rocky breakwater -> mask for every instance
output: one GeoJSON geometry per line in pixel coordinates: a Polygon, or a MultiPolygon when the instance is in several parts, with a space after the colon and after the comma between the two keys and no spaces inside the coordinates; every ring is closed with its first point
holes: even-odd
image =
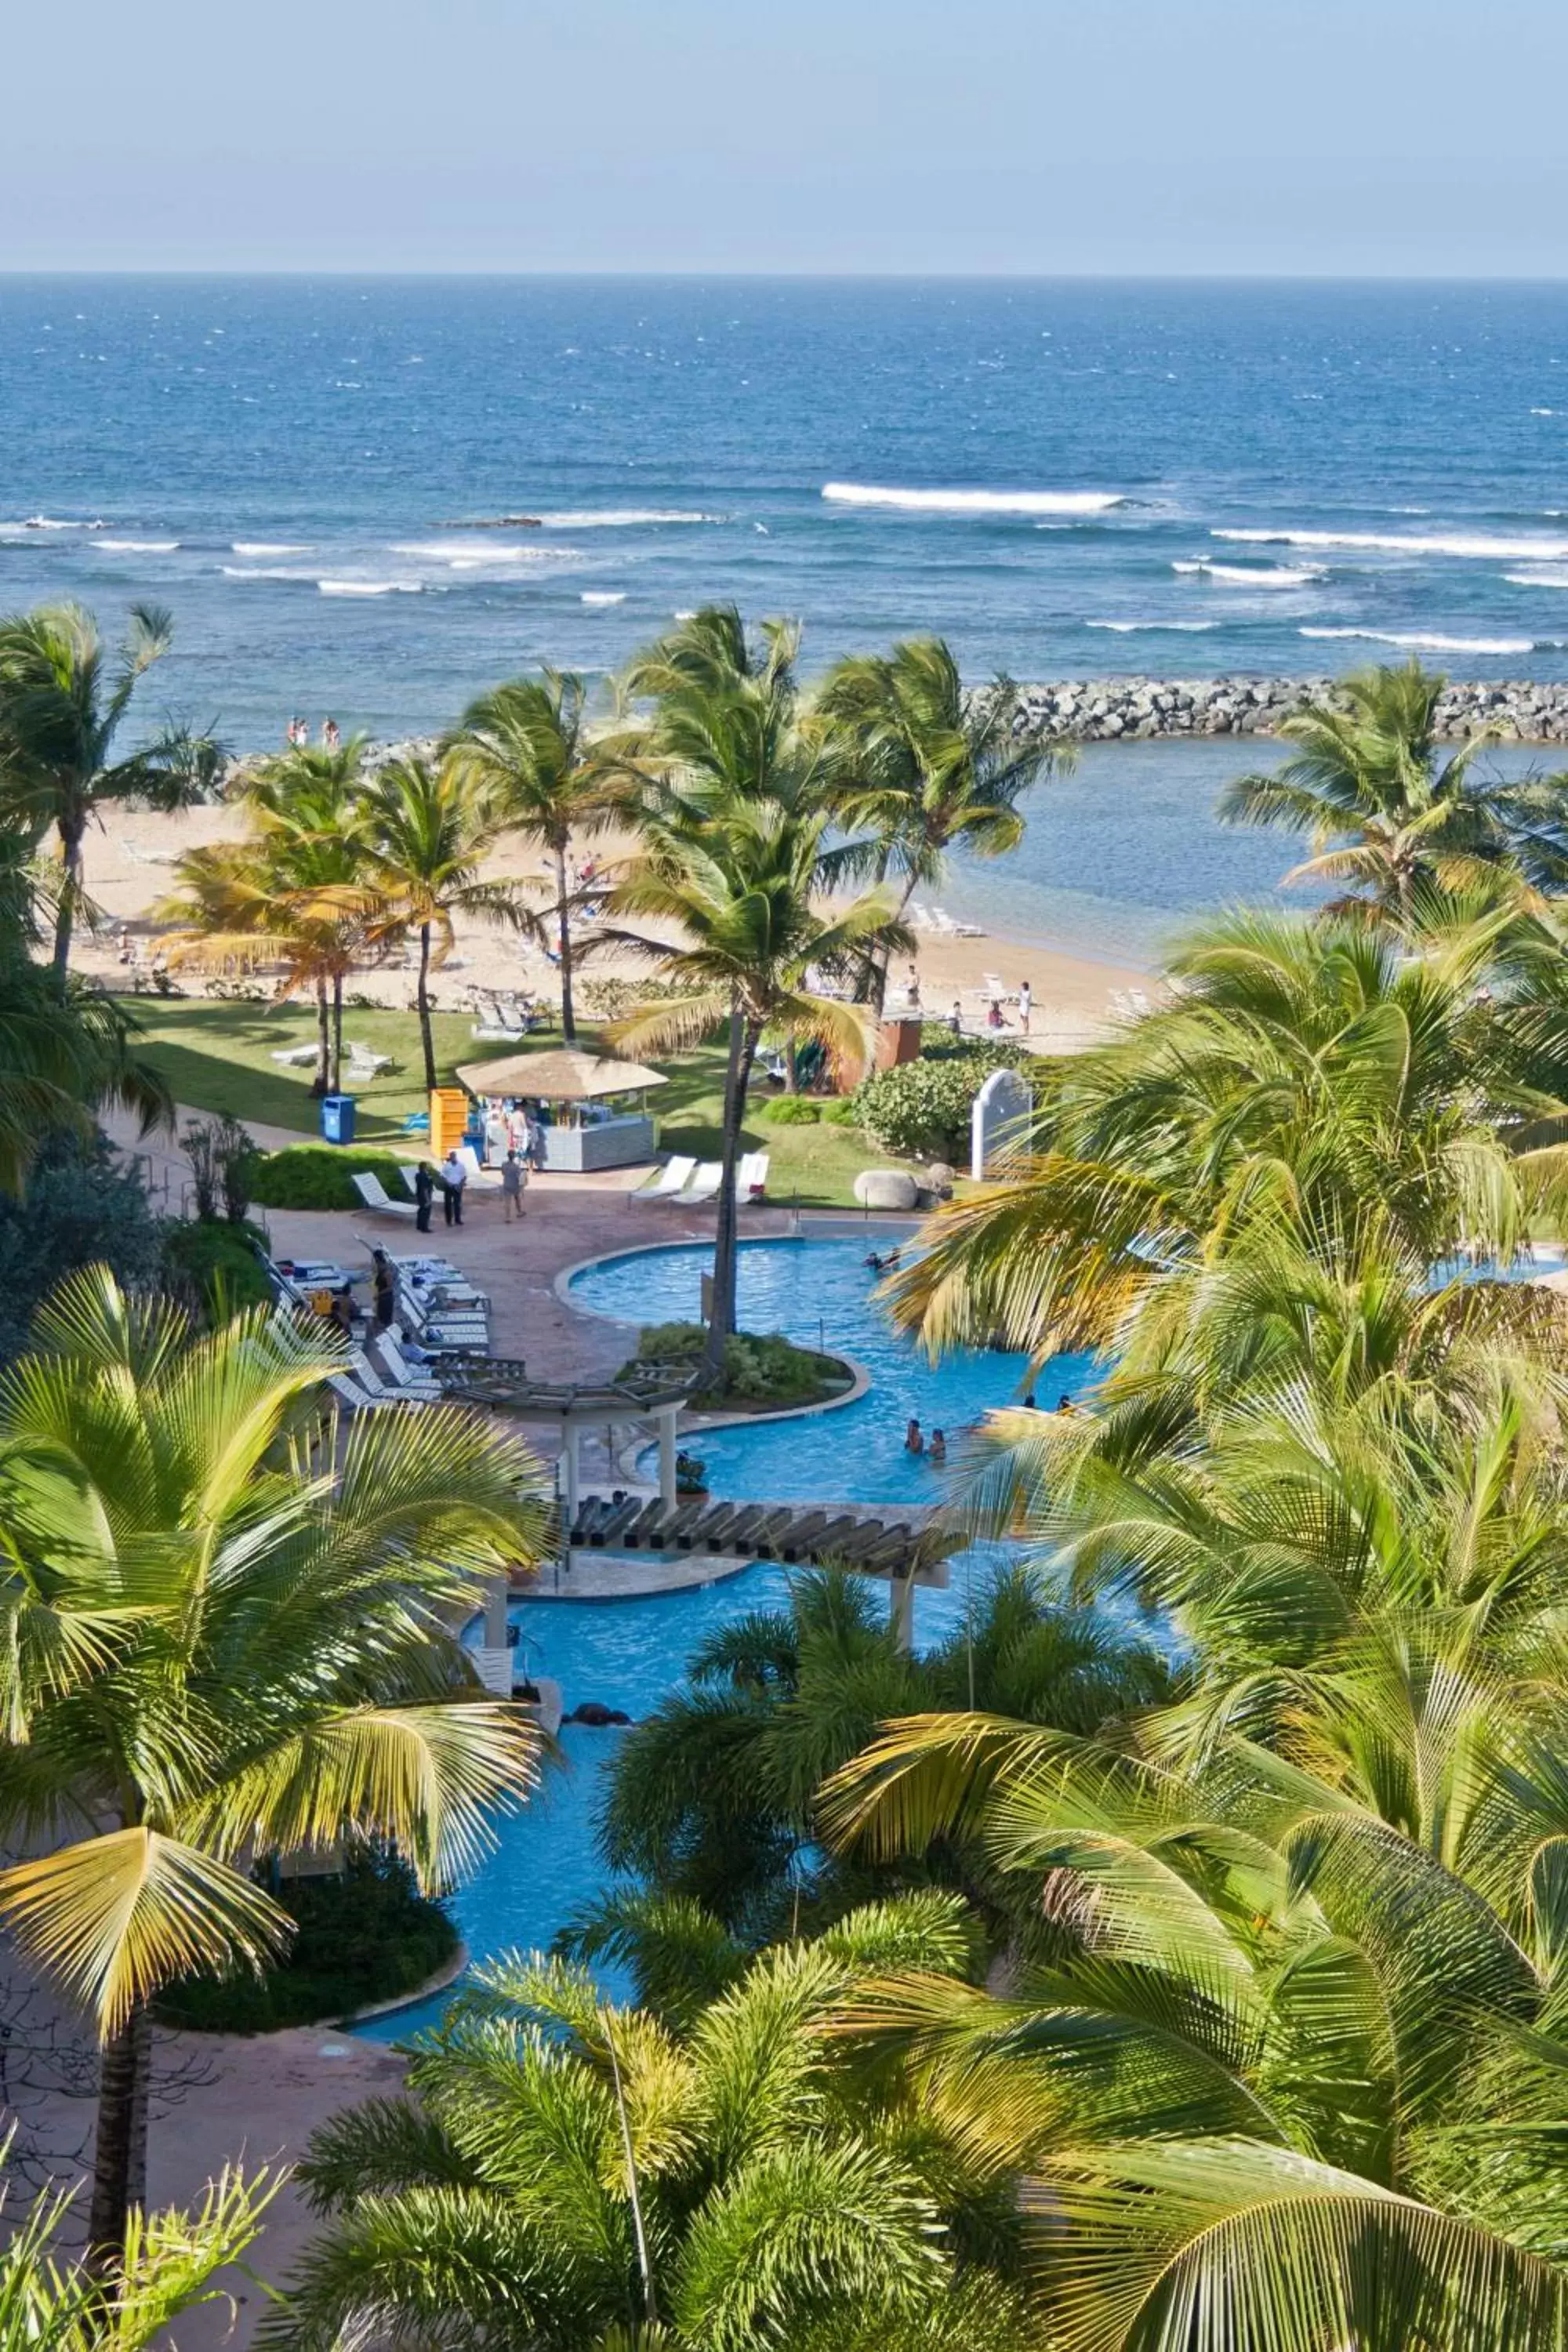
{"type": "MultiPolygon", "coordinates": [[[[1020,716],[1026,723],[1075,740],[1133,740],[1185,736],[1272,735],[1306,701],[1331,702],[1339,698],[1335,679],[1225,677],[1209,679],[1165,680],[1138,677],[1031,684],[1018,688],[1020,716]]],[[[1436,709],[1439,734],[1458,741],[1484,730],[1509,740],[1568,742],[1568,684],[1520,681],[1448,682],[1436,709]]]]}

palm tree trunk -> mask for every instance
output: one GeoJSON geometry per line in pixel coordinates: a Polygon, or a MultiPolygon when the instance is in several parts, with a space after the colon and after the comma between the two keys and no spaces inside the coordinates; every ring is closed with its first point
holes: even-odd
{"type": "Polygon", "coordinates": [[[100,2063],[92,2191],[89,2224],[88,2261],[101,2276],[116,2272],[122,2258],[128,2218],[145,2174],[146,2083],[151,2056],[151,2020],[145,2005],[137,2004],[121,2028],[104,2045],[100,2063]]]}
{"type": "Polygon", "coordinates": [[[426,1092],[433,1093],[437,1086],[437,1066],[434,1052],[432,1022],[427,984],[431,952],[431,926],[427,920],[420,925],[420,958],[416,987],[416,1006],[420,1028],[426,1092]]]}
{"type": "Polygon", "coordinates": [[[786,1036],[784,1043],[785,1079],[785,1092],[792,1096],[798,1093],[797,1055],[796,1040],[792,1030],[786,1036]]]}
{"type": "MultiPolygon", "coordinates": [[[[873,969],[874,974],[871,999],[879,1017],[883,1013],[891,950],[889,946],[884,945],[877,953],[873,969]]],[[[898,903],[896,920],[902,922],[918,882],[918,877],[911,872],[898,903]]]]}
{"type": "Polygon", "coordinates": [[[316,981],[317,1016],[318,1020],[317,1066],[311,1087],[312,1094],[320,1097],[331,1090],[331,1013],[327,982],[323,976],[316,981]]]}
{"type": "Polygon", "coordinates": [[[54,973],[63,981],[68,973],[77,900],[81,889],[83,870],[82,844],[85,826],[81,820],[61,821],[58,828],[61,847],[64,881],[56,919],[52,960],[54,973]]]}
{"type": "Polygon", "coordinates": [[[343,990],[342,973],[333,974],[332,991],[331,1089],[338,1094],[342,1091],[343,990]]]}
{"type": "Polygon", "coordinates": [[[562,1027],[563,1043],[569,1045],[576,1042],[572,984],[572,959],[566,877],[566,852],[564,845],[558,845],[555,853],[557,884],[558,946],[562,995],[562,1027]]]}
{"type": "Polygon", "coordinates": [[[703,1362],[703,1381],[715,1381],[721,1371],[726,1340],[736,1328],[736,1265],[737,1210],[735,1186],[748,1080],[762,1025],[743,1018],[738,1009],[732,1013],[723,1111],[721,1184],[718,1198],[711,1307],[703,1362]]]}

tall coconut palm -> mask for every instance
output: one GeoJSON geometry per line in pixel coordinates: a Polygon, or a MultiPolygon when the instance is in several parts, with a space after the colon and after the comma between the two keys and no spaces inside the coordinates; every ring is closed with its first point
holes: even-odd
{"type": "Polygon", "coordinates": [[[430,974],[452,950],[454,915],[474,915],[514,926],[531,921],[516,883],[483,877],[479,867],[503,831],[516,828],[510,796],[504,805],[479,772],[479,765],[466,751],[450,751],[435,765],[416,756],[390,761],[378,771],[361,797],[356,816],[369,857],[363,877],[379,901],[369,929],[377,940],[416,934],[420,947],[416,996],[427,1091],[438,1084],[428,987],[430,974]]]}
{"type": "Polygon", "coordinates": [[[159,904],[158,919],[174,927],[166,945],[172,962],[200,961],[258,940],[281,964],[283,993],[309,990],[316,1000],[319,1056],[311,1087],[316,1095],[337,1090],[341,1082],[343,994],[346,981],[368,946],[381,906],[368,876],[370,851],[362,816],[363,739],[356,736],[335,750],[299,747],[260,765],[247,781],[245,800],[252,828],[244,840],[196,848],[180,858],[174,869],[181,887],[159,904]]]}
{"type": "Polygon", "coordinates": [[[55,915],[53,961],[61,974],[68,967],[74,919],[81,898],[83,843],[88,825],[106,803],[135,798],[177,806],[210,783],[211,748],[177,730],[118,761],[112,747],[142,676],[169,650],[173,624],[166,611],[141,603],[132,606],[124,642],[112,656],[103,643],[92,615],[78,605],[46,606],[0,622],[0,823],[37,842],[54,832],[65,875],[55,915]]]}
{"type": "MultiPolygon", "coordinates": [[[[837,1061],[859,1065],[869,1053],[865,1013],[813,986],[813,973],[889,942],[907,940],[887,893],[868,892],[832,910],[819,905],[818,892],[829,821],[826,814],[725,785],[712,777],[645,818],[642,849],[611,898],[612,913],[659,925],[659,937],[622,930],[615,935],[652,959],[660,975],[680,982],[689,992],[635,1010],[610,1033],[633,1054],[680,1051],[716,1033],[728,1033],[712,1302],[704,1363],[708,1377],[717,1377],[735,1319],[736,1179],[748,1083],[763,1031],[819,1042],[837,1061]]],[[[735,739],[755,745],[753,730],[741,726],[735,739]]]]}
{"type": "Polygon", "coordinates": [[[1440,759],[1436,733],[1437,705],[1447,680],[1412,659],[1407,665],[1373,667],[1342,680],[1333,704],[1307,703],[1279,730],[1298,751],[1279,770],[1240,776],[1228,786],[1217,807],[1222,822],[1267,826],[1309,835],[1313,855],[1285,876],[1286,883],[1347,883],[1352,888],[1330,911],[1373,918],[1406,918],[1422,882],[1464,883],[1509,858],[1514,843],[1508,786],[1475,772],[1478,756],[1493,738],[1480,731],[1446,759],[1440,759]]]}
{"type": "Polygon", "coordinates": [[[562,1035],[569,1045],[576,1039],[574,981],[576,955],[571,920],[582,897],[569,887],[568,866],[574,837],[595,834],[606,824],[616,799],[609,774],[592,740],[588,719],[588,688],[582,677],[545,668],[540,677],[510,680],[473,702],[445,746],[454,761],[494,806],[500,823],[545,852],[553,866],[554,896],[546,911],[553,924],[562,992],[562,1035]]]}
{"type": "Polygon", "coordinates": [[[104,2043],[89,2238],[102,2264],[115,2261],[138,2172],[151,2000],[179,1976],[263,1962],[286,1938],[289,1919],[250,1872],[253,1863],[372,1836],[394,1840],[426,1888],[448,1886],[489,1841],[488,1810],[518,1802],[530,1786],[537,1747],[530,1726],[479,1690],[454,1633],[489,1577],[536,1559],[543,1526],[539,1473],[529,1454],[453,1408],[389,1410],[353,1421],[334,1475],[310,1450],[337,1343],[259,1309],[198,1335],[165,1300],[129,1301],[99,1268],[70,1278],[38,1318],[34,1350],[0,1375],[0,1516],[5,1626],[0,1836],[42,1849],[0,1874],[0,1915],[22,1951],[95,2016],[104,2043]]]}
{"type": "MultiPolygon", "coordinates": [[[[1228,1739],[1187,1769],[981,1717],[894,1725],[830,1793],[837,1835],[884,1851],[920,1851],[930,1836],[967,1836],[1038,1894],[1050,1941],[1040,1961],[1019,1968],[1003,1997],[909,1973],[846,2002],[840,2028],[904,2052],[913,2088],[939,2126],[1026,2176],[1055,2341],[1078,2352],[1189,2352],[1192,2346],[1456,2352],[1481,2341],[1559,2346],[1568,2339],[1567,2189],[1542,2137],[1554,2132],[1568,2053],[1562,2038],[1562,1949],[1554,1882],[1564,1824],[1561,1777],[1542,1742],[1515,1743],[1494,1702],[1486,1736],[1459,1738],[1448,1793],[1468,1790],[1468,1847],[1450,1842],[1442,1807],[1391,1822],[1373,1801],[1390,1760],[1376,1733],[1402,1734],[1398,1702],[1366,1677],[1340,1704],[1366,1709],[1371,1781],[1319,1764],[1309,1740],[1289,1755],[1228,1739]]],[[[1446,1697],[1438,1677],[1427,1719],[1400,1739],[1409,1762],[1437,1761],[1446,1697]]]]}
{"type": "MultiPolygon", "coordinates": [[[[955,847],[986,858],[1015,850],[1026,829],[1018,802],[1033,784],[1072,765],[1074,751],[1023,719],[1016,686],[1003,676],[973,693],[965,689],[952,648],[941,638],[919,638],[898,643],[888,656],[848,656],[831,669],[815,695],[814,713],[826,731],[842,821],[850,831],[868,836],[878,881],[891,874],[900,879],[899,911],[902,915],[916,889],[938,883],[955,847]]],[[[885,989],[885,962],[872,976],[873,994],[879,1004],[885,989]]]]}
{"type": "Polygon", "coordinates": [[[801,635],[800,623],[784,617],[764,620],[753,635],[736,604],[727,604],[705,606],[691,613],[630,662],[620,681],[623,697],[650,700],[695,689],[699,694],[724,696],[748,685],[782,704],[793,702],[801,635]]]}
{"type": "Polygon", "coordinates": [[[831,2007],[867,1978],[899,1963],[945,1971],[967,1965],[970,1941],[955,1899],[931,1895],[850,1916],[819,1943],[782,1948],[757,1959],[723,1992],[679,2022],[605,2002],[586,1972],[517,1954],[479,1970],[479,1992],[410,2064],[410,2099],[379,2101],[337,2117],[314,2137],[298,2174],[328,2225],[304,2256],[272,2334],[304,2352],[375,2329],[459,2347],[508,2344],[568,2352],[630,2343],[724,2352],[789,2344],[816,2351],[1013,2347],[1028,2340],[1027,2304],[1011,2273],[1016,2231],[993,2184],[895,2091],[852,2090],[849,2070],[824,2031],[831,2007]]]}

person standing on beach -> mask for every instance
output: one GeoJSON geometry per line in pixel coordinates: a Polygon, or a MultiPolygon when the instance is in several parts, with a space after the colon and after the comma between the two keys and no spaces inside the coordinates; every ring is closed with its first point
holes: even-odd
{"type": "Polygon", "coordinates": [[[1020,983],[1018,997],[1018,1024],[1020,1034],[1026,1036],[1029,1035],[1032,1007],[1032,992],[1030,981],[1026,977],[1020,983]]]}
{"type": "Polygon", "coordinates": [[[330,716],[324,720],[321,738],[323,747],[330,751],[336,751],[341,747],[341,734],[335,719],[330,716]]]}
{"type": "Polygon", "coordinates": [[[953,1040],[961,1040],[963,1032],[963,1007],[961,999],[955,999],[951,1009],[948,1024],[953,1040]]]}
{"type": "Polygon", "coordinates": [[[431,1217],[436,1179],[427,1161],[420,1160],[416,1171],[414,1191],[416,1204],[416,1230],[421,1234],[427,1234],[431,1232],[431,1217]]]}
{"type": "Polygon", "coordinates": [[[509,1224],[515,1220],[521,1221],[524,1214],[522,1197],[525,1181],[525,1171],[515,1152],[509,1150],[500,1169],[505,1223],[509,1224]]]}

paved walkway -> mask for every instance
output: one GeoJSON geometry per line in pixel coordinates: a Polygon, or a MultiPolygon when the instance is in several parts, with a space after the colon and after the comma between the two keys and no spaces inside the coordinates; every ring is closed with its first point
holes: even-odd
{"type": "MultiPolygon", "coordinates": [[[[523,1220],[507,1225],[499,1187],[482,1181],[466,1187],[463,1225],[447,1229],[437,1208],[429,1241],[432,1250],[448,1256],[491,1300],[491,1345],[495,1354],[524,1358],[531,1373],[543,1380],[585,1381],[611,1376],[637,1349],[637,1328],[572,1310],[555,1293],[554,1278],[562,1269],[598,1254],[664,1241],[712,1241],[716,1212],[630,1203],[627,1195],[649,1172],[641,1168],[589,1174],[540,1174],[529,1183],[523,1220]]],[[[375,1216],[367,1212],[257,1210],[277,1255],[329,1259],[353,1267],[368,1266],[368,1249],[380,1242],[396,1252],[413,1247],[413,1221],[375,1216]]],[[[133,1121],[119,1115],[103,1122],[113,1141],[143,1160],[156,1206],[177,1215],[190,1183],[190,1165],[175,1139],[136,1139],[133,1121]]],[[[742,1211],[742,1236],[780,1235],[792,1228],[792,1212],[758,1206],[742,1211]]],[[[270,1150],[302,1139],[297,1133],[247,1122],[257,1142],[270,1150]]],[[[548,1459],[556,1449],[549,1429],[530,1427],[530,1442],[548,1459]]],[[[196,1115],[181,1108],[179,1124],[196,1115]]]]}

